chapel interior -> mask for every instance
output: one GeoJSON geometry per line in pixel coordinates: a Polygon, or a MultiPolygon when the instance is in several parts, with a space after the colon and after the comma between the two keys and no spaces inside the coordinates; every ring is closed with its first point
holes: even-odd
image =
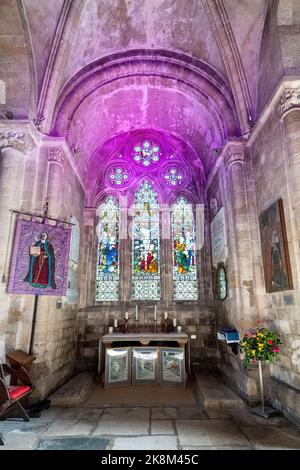
{"type": "MultiPolygon", "coordinates": [[[[134,443],[107,437],[113,448],[176,448],[202,447],[201,426],[213,433],[218,426],[224,430],[224,441],[212,441],[215,447],[234,445],[226,440],[231,432],[239,448],[260,448],[254,427],[269,425],[275,444],[300,449],[300,2],[296,0],[0,0],[0,363],[15,367],[21,358],[33,384],[24,406],[27,410],[32,403],[51,403],[38,419],[22,423],[17,445],[7,421],[0,421],[0,431],[6,448],[31,448],[44,445],[42,437],[60,436],[59,415],[62,409],[71,424],[76,410],[99,417],[97,436],[118,435],[110,419],[116,416],[120,427],[135,423],[134,443]],[[246,367],[240,339],[259,324],[276,332],[282,341],[277,362],[263,364],[264,400],[278,416],[268,419],[247,413],[261,401],[261,384],[257,362],[246,367]],[[26,427],[48,415],[55,416],[44,434],[25,437],[26,427]],[[153,422],[149,437],[141,424],[150,407],[153,422]],[[234,409],[243,416],[238,423],[227,416],[234,409]],[[243,426],[247,441],[233,426],[243,426]],[[117,407],[131,406],[127,415],[117,407]],[[135,418],[135,407],[142,407],[135,418]]],[[[65,430],[64,437],[84,438],[90,417],[82,425],[65,430]]]]}

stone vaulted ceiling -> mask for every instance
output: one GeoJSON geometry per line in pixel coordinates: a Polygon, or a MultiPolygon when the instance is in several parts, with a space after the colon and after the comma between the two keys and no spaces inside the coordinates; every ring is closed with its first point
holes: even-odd
{"type": "MultiPolygon", "coordinates": [[[[269,51],[272,20],[273,16],[286,35],[286,27],[294,24],[298,9],[296,0],[241,0],[0,0],[0,78],[6,83],[6,103],[0,103],[2,117],[26,118],[33,119],[43,117],[41,132],[49,135],[65,137],[71,148],[78,149],[77,164],[87,182],[91,181],[96,168],[108,159],[106,142],[124,143],[118,136],[130,136],[132,132],[145,129],[146,134],[151,130],[188,146],[194,159],[201,162],[204,176],[208,175],[214,163],[216,154],[229,136],[247,135],[257,114],[257,103],[265,101],[267,94],[264,77],[269,73],[264,63],[269,51]],[[258,83],[263,83],[262,96],[258,96],[258,83]],[[279,2],[279,22],[276,15],[279,2]]],[[[278,43],[284,50],[284,41],[278,33],[278,43]]]]}

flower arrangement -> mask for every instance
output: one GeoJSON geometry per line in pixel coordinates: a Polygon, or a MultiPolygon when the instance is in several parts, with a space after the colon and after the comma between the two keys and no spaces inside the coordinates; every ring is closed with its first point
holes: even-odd
{"type": "Polygon", "coordinates": [[[275,362],[278,358],[280,351],[280,347],[279,347],[282,343],[277,333],[265,327],[260,326],[261,321],[257,320],[257,326],[249,331],[249,333],[245,333],[243,338],[240,344],[241,351],[245,354],[245,362],[247,367],[251,363],[255,363],[259,361],[264,362],[275,362]]]}

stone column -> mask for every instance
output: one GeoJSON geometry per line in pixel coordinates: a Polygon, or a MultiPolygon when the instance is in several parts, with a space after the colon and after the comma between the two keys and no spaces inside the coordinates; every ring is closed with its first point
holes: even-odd
{"type": "Polygon", "coordinates": [[[59,146],[48,147],[48,160],[49,164],[48,177],[47,191],[48,211],[49,216],[54,218],[58,218],[60,214],[60,205],[63,189],[62,180],[63,172],[65,161],[65,157],[63,149],[59,146]]]}
{"type": "Polygon", "coordinates": [[[172,255],[173,257],[172,248],[172,239],[171,216],[171,209],[168,205],[164,204],[161,208],[161,215],[160,219],[161,235],[160,258],[161,280],[161,301],[162,305],[168,307],[173,299],[173,269],[172,271],[173,264],[172,255]]]}
{"type": "Polygon", "coordinates": [[[291,189],[290,191],[292,206],[294,213],[293,221],[295,232],[296,232],[293,237],[295,242],[294,245],[297,262],[298,274],[299,276],[300,264],[300,88],[295,89],[287,88],[281,96],[280,99],[278,109],[281,118],[288,160],[288,180],[291,189]]]}
{"type": "Polygon", "coordinates": [[[95,304],[95,289],[96,267],[96,262],[97,258],[96,253],[97,247],[96,230],[96,226],[98,222],[96,212],[96,208],[84,208],[84,228],[83,235],[81,238],[82,247],[81,254],[82,252],[80,275],[80,307],[84,308],[95,304]]]}
{"type": "Polygon", "coordinates": [[[16,346],[16,337],[18,325],[16,321],[12,322],[10,326],[8,325],[9,319],[9,301],[10,297],[6,292],[6,285],[8,278],[11,251],[13,241],[15,216],[12,214],[11,209],[19,210],[21,204],[26,153],[27,155],[32,151],[34,144],[28,132],[2,131],[0,133],[0,233],[0,359],[4,360],[5,344],[9,338],[9,346],[13,348],[16,346]],[[5,339],[5,334],[9,329],[10,335],[5,339]]]}
{"type": "Polygon", "coordinates": [[[226,222],[233,225],[230,228],[230,250],[229,254],[233,259],[233,271],[230,275],[229,286],[232,290],[234,299],[233,298],[232,306],[234,310],[233,315],[237,321],[236,326],[241,322],[250,320],[253,315],[254,299],[254,286],[253,265],[251,241],[251,234],[245,177],[245,159],[246,145],[244,141],[240,140],[228,142],[224,150],[225,154],[225,162],[227,167],[229,194],[231,209],[231,221],[226,222]]]}
{"type": "Polygon", "coordinates": [[[128,206],[128,202],[127,197],[121,197],[119,202],[120,204],[120,215],[119,248],[119,278],[120,300],[122,302],[131,302],[131,295],[132,267],[131,263],[132,249],[132,224],[133,212],[128,206]]]}

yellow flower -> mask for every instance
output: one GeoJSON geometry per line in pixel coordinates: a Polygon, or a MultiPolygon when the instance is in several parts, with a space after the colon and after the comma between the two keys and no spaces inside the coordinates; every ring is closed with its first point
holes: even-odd
{"type": "Polygon", "coordinates": [[[251,350],[252,355],[254,356],[256,352],[255,350],[251,350]]]}

